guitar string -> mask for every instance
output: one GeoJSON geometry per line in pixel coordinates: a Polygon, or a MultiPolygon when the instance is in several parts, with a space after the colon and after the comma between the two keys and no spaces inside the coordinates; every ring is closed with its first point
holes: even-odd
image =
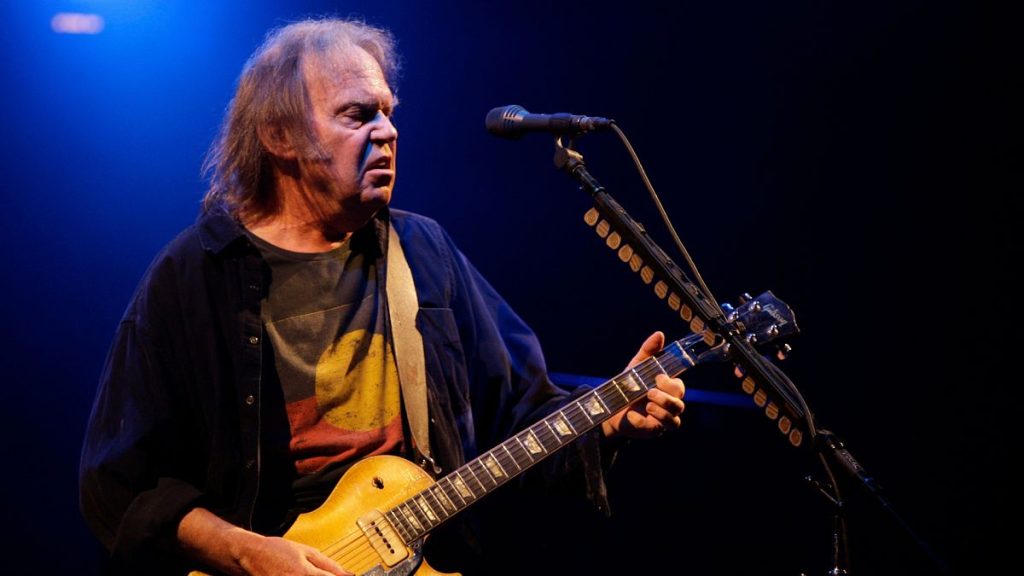
{"type": "MultiPolygon", "coordinates": [[[[368,558],[372,558],[376,553],[372,545],[375,539],[379,540],[384,537],[378,536],[367,537],[359,531],[353,531],[327,546],[323,551],[330,557],[337,560],[344,565],[350,564],[356,561],[364,561],[368,558]],[[366,543],[360,542],[360,535],[365,537],[366,543]]],[[[690,362],[684,361],[682,356],[673,352],[667,352],[661,356],[662,360],[674,361],[679,366],[672,366],[670,370],[666,370],[663,366],[668,364],[667,362],[663,365],[658,357],[651,357],[630,370],[638,376],[648,390],[654,387],[653,381],[647,386],[652,376],[656,378],[657,374],[662,373],[669,374],[670,371],[677,374],[692,366],[690,362]]],[[[586,419],[592,423],[592,421],[581,406],[577,404],[571,404],[561,410],[564,417],[571,423],[574,416],[583,416],[579,420],[586,419]]],[[[501,464],[505,460],[506,466],[501,467],[506,470],[506,477],[509,463],[519,466],[510,453],[503,450],[494,450],[489,453],[501,464]]],[[[425,493],[428,489],[437,485],[434,484],[406,501],[410,500],[425,493]]],[[[421,521],[428,526],[435,523],[424,517],[421,521]]],[[[553,434],[551,436],[561,445],[561,438],[553,434]]],[[[600,398],[600,387],[592,393],[600,398]]],[[[494,479],[496,486],[501,484],[498,480],[494,479]]],[[[601,399],[607,405],[610,400],[601,399]]],[[[475,476],[477,472],[470,470],[475,476]]],[[[410,506],[415,512],[416,507],[410,506]]],[[[633,401],[639,400],[639,395],[633,401]]],[[[619,410],[629,404],[624,404],[619,410]]],[[[487,468],[481,463],[481,468],[487,468]]],[[[615,382],[613,378],[609,383],[615,382]]],[[[616,406],[620,401],[615,401],[616,406]]],[[[481,487],[486,489],[481,482],[481,487]]],[[[469,466],[468,462],[465,467],[469,466]]]]}

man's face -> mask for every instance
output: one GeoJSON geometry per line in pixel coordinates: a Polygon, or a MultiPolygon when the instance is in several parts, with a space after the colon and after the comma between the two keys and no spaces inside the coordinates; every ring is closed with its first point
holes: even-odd
{"type": "Polygon", "coordinates": [[[333,226],[344,232],[350,232],[362,226],[380,209],[389,203],[395,178],[395,150],[397,132],[390,119],[394,104],[392,93],[377,62],[365,51],[357,48],[344,55],[334,52],[310,60],[305,70],[311,105],[311,122],[316,137],[327,159],[304,161],[303,178],[321,215],[333,226]]]}

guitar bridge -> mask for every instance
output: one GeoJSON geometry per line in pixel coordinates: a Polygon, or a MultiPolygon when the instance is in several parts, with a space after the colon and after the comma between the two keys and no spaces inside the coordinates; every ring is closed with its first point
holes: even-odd
{"type": "Polygon", "coordinates": [[[383,515],[383,514],[375,510],[357,520],[357,524],[370,544],[380,557],[383,564],[390,567],[398,564],[409,556],[409,550],[402,539],[383,515]]]}

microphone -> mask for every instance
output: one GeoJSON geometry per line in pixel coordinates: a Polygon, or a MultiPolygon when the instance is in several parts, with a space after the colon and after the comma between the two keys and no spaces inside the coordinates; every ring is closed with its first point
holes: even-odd
{"type": "Polygon", "coordinates": [[[516,105],[509,105],[492,109],[486,116],[485,125],[488,132],[497,136],[514,139],[527,132],[582,133],[591,130],[608,128],[614,121],[606,118],[576,115],[566,113],[546,114],[533,114],[526,111],[523,107],[516,105]]]}

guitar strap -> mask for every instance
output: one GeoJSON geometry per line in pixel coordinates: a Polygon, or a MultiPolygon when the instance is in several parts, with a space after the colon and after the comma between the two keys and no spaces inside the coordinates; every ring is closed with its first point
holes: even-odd
{"type": "Polygon", "coordinates": [[[401,392],[415,451],[424,460],[418,464],[425,466],[428,462],[433,469],[429,439],[425,361],[422,336],[416,326],[416,318],[419,309],[417,295],[412,275],[393,225],[388,221],[388,237],[385,287],[388,311],[390,317],[392,341],[398,370],[401,392]]]}

